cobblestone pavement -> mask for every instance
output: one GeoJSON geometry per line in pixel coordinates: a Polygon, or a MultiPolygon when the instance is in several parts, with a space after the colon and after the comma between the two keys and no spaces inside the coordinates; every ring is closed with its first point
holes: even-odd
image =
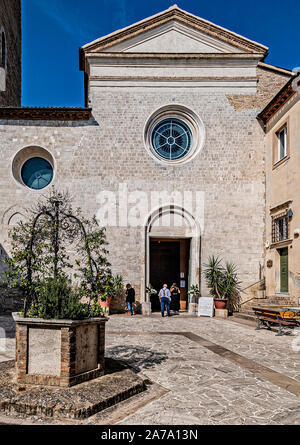
{"type": "MultiPolygon", "coordinates": [[[[300,352],[295,352],[292,347],[292,342],[300,344],[299,337],[277,337],[274,332],[266,330],[255,331],[253,326],[237,323],[232,321],[204,318],[172,317],[163,319],[155,316],[150,318],[117,316],[113,316],[107,325],[106,356],[114,358],[125,362],[150,379],[168,390],[166,394],[147,404],[121,420],[118,424],[167,424],[171,425],[182,424],[300,424],[300,352]]],[[[14,356],[14,345],[13,338],[8,338],[8,351],[0,356],[0,362],[14,356]]],[[[12,334],[11,321],[7,318],[0,317],[0,326],[6,325],[12,334]]]]}

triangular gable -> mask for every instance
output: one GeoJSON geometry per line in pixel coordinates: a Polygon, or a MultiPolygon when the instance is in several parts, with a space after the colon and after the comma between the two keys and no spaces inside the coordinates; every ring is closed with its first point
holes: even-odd
{"type": "MultiPolygon", "coordinates": [[[[267,47],[248,39],[187,12],[175,5],[170,8],[160,13],[120,30],[96,40],[82,47],[81,52],[88,53],[111,52],[149,52],[149,46],[147,46],[147,35],[153,38],[158,38],[155,31],[159,34],[161,29],[165,27],[167,31],[161,33],[160,37],[166,45],[167,51],[162,46],[160,53],[171,52],[170,42],[172,37],[176,38],[180,32],[180,27],[186,30],[190,29],[189,33],[183,32],[182,36],[187,46],[191,45],[191,50],[186,52],[234,52],[257,53],[266,54],[268,49],[267,47]]],[[[180,52],[176,50],[175,44],[173,53],[180,52]]],[[[184,43],[182,42],[182,51],[184,51],[184,43]]]]}
{"type": "Polygon", "coordinates": [[[174,53],[178,54],[183,53],[231,53],[244,52],[234,46],[217,39],[197,30],[175,20],[172,20],[153,29],[146,31],[141,34],[125,40],[103,50],[104,52],[143,53],[174,53]]]}

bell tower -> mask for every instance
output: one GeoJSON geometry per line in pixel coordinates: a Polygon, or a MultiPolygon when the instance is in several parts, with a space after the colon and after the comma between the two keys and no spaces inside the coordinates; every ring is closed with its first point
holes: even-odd
{"type": "Polygon", "coordinates": [[[0,0],[0,106],[3,107],[9,106],[14,107],[21,107],[21,21],[21,0],[0,0]]]}

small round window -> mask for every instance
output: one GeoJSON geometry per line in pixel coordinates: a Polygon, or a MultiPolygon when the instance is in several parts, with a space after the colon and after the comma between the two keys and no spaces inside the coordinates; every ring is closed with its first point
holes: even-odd
{"type": "Polygon", "coordinates": [[[174,118],[168,118],[159,122],[154,128],[152,132],[152,144],[153,148],[158,155],[164,159],[172,161],[180,159],[186,156],[189,152],[193,143],[193,137],[192,132],[188,125],[180,119],[174,118]]]}
{"type": "Polygon", "coordinates": [[[36,190],[40,190],[44,188],[50,184],[53,178],[53,168],[51,164],[45,159],[38,157],[34,157],[27,160],[23,165],[21,170],[21,174],[22,180],[26,186],[32,189],[36,190]]]}

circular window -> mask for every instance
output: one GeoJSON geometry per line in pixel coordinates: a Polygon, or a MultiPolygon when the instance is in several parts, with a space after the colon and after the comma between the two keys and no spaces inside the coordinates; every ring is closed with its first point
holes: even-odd
{"type": "Polygon", "coordinates": [[[176,105],[172,104],[159,109],[150,116],[144,128],[144,141],[146,149],[152,157],[161,162],[174,165],[185,163],[193,159],[202,148],[205,140],[205,129],[202,121],[195,112],[181,105],[176,105]]]}
{"type": "Polygon", "coordinates": [[[35,157],[30,159],[25,162],[22,168],[21,172],[21,176],[23,181],[25,185],[32,189],[39,190],[44,188],[52,182],[53,176],[53,169],[51,165],[48,161],[44,159],[39,157],[35,157]]]}
{"type": "Polygon", "coordinates": [[[53,157],[50,152],[41,147],[35,146],[30,146],[22,149],[16,154],[12,162],[12,173],[14,178],[20,185],[25,186],[33,190],[41,190],[48,186],[52,181],[54,177],[54,168],[55,162],[53,157]]]}
{"type": "Polygon", "coordinates": [[[169,118],[161,121],[154,127],[152,134],[152,144],[154,149],[159,156],[170,161],[180,159],[187,155],[192,146],[192,142],[193,138],[191,129],[181,120],[174,118],[169,118]]]}

